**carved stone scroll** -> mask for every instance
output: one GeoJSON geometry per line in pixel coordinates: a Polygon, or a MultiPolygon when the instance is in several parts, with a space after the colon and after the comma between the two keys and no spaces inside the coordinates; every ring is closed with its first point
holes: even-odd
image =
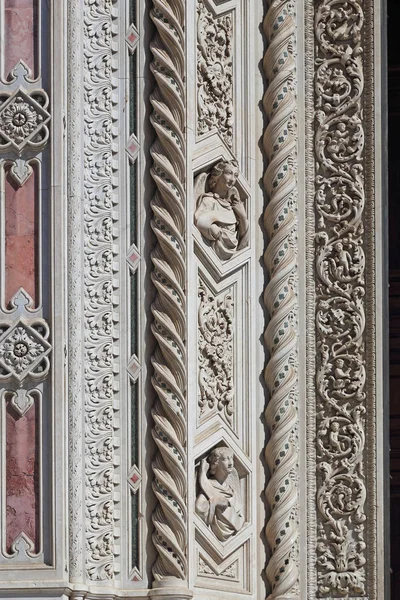
{"type": "Polygon", "coordinates": [[[266,528],[266,537],[272,553],[265,572],[271,585],[270,599],[284,598],[299,599],[299,527],[298,504],[299,499],[298,478],[298,322],[296,232],[297,226],[297,107],[296,100],[295,25],[292,2],[285,0],[273,0],[264,21],[265,32],[269,45],[264,57],[264,69],[268,85],[264,100],[264,106],[269,122],[264,134],[264,148],[268,164],[264,177],[264,184],[269,202],[264,214],[264,224],[269,237],[269,243],[264,257],[270,280],[263,295],[271,318],[264,335],[270,358],[265,370],[265,379],[271,395],[265,414],[270,431],[270,439],[266,448],[266,458],[270,471],[270,479],[265,493],[272,513],[266,528]]]}
{"type": "MultiPolygon", "coordinates": [[[[367,593],[367,524],[366,453],[367,423],[372,436],[373,411],[368,412],[368,379],[373,377],[374,367],[367,368],[366,337],[366,304],[371,297],[366,279],[366,263],[365,250],[369,233],[373,232],[374,225],[366,216],[366,178],[364,165],[366,160],[365,93],[365,62],[371,60],[365,38],[367,2],[361,0],[341,1],[324,0],[314,4],[315,62],[314,87],[314,149],[316,157],[315,203],[316,363],[316,397],[317,541],[317,597],[364,597],[367,593]]],[[[372,500],[373,486],[370,481],[369,494],[372,500]]],[[[370,270],[368,276],[372,284],[373,274],[370,270]]],[[[369,322],[372,337],[372,313],[369,322]]],[[[368,172],[374,169],[368,164],[368,172]]]]}
{"type": "Polygon", "coordinates": [[[156,28],[156,34],[151,44],[153,59],[151,67],[155,80],[155,90],[150,99],[153,109],[150,119],[157,137],[150,151],[154,162],[151,171],[157,189],[151,204],[153,213],[152,226],[157,239],[157,244],[151,255],[153,265],[152,280],[157,292],[152,308],[153,319],[152,330],[156,340],[156,348],[152,358],[154,373],[152,381],[157,397],[152,413],[154,421],[153,434],[157,449],[153,465],[153,488],[158,502],[153,515],[154,532],[153,539],[158,556],[152,568],[156,585],[187,579],[187,464],[186,445],[187,441],[186,354],[186,310],[185,287],[186,272],[185,223],[186,200],[185,183],[185,39],[184,35],[185,15],[185,0],[154,0],[151,16],[156,28]]]}

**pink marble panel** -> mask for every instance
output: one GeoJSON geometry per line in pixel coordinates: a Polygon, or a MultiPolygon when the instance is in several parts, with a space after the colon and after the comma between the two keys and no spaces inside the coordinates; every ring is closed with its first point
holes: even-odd
{"type": "Polygon", "coordinates": [[[5,37],[4,50],[5,78],[7,78],[12,68],[22,59],[32,71],[33,77],[37,77],[36,61],[37,63],[37,38],[38,0],[4,0],[5,22],[5,29],[4,33],[5,37]]]}
{"type": "Polygon", "coordinates": [[[39,511],[40,495],[39,479],[40,475],[39,466],[39,429],[37,399],[34,404],[23,417],[18,416],[8,403],[6,413],[6,544],[7,552],[11,551],[12,542],[23,532],[35,543],[35,552],[39,551],[40,515],[39,511]]]}
{"type": "Polygon", "coordinates": [[[39,275],[37,267],[37,245],[38,225],[37,210],[35,210],[36,198],[36,176],[35,171],[22,187],[18,187],[6,170],[5,193],[5,300],[6,306],[19,287],[23,287],[31,296],[36,305],[38,280],[39,275]]]}

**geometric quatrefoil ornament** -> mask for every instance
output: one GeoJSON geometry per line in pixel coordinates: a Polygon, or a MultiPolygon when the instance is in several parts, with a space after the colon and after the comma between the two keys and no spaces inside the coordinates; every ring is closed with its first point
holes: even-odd
{"type": "Polygon", "coordinates": [[[49,333],[48,325],[42,320],[33,322],[32,326],[27,324],[22,318],[17,323],[12,326],[2,324],[0,331],[2,331],[0,338],[0,379],[5,380],[14,377],[20,384],[27,377],[37,380],[46,376],[50,367],[50,362],[47,355],[51,352],[51,346],[47,340],[49,333]]]}

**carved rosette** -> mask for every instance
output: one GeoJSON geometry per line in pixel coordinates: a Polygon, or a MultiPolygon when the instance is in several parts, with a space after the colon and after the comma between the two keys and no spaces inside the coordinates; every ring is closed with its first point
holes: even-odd
{"type": "Polygon", "coordinates": [[[153,575],[156,582],[163,580],[184,580],[187,573],[187,510],[186,506],[187,480],[187,466],[186,445],[187,441],[186,356],[186,311],[185,288],[186,269],[185,248],[185,211],[186,207],[185,176],[185,90],[184,86],[185,68],[185,40],[184,36],[185,0],[154,1],[150,15],[156,27],[156,34],[151,44],[153,59],[151,69],[155,79],[155,88],[151,98],[152,107],[151,122],[157,136],[151,148],[153,163],[151,171],[157,189],[151,204],[153,214],[152,227],[158,241],[151,257],[153,265],[152,280],[156,289],[156,295],[152,308],[153,319],[152,330],[156,340],[156,348],[152,358],[154,373],[152,381],[157,397],[152,413],[154,421],[153,434],[157,449],[153,465],[153,488],[158,502],[153,515],[154,532],[153,539],[158,556],[153,566],[153,575]]]}
{"type": "Polygon", "coordinates": [[[85,417],[86,531],[87,546],[86,567],[88,578],[92,580],[111,580],[119,568],[115,559],[114,534],[114,524],[116,516],[116,503],[114,491],[114,456],[116,444],[113,436],[114,412],[113,397],[118,388],[116,379],[118,350],[118,339],[117,316],[113,307],[118,301],[118,275],[115,271],[114,253],[116,248],[114,237],[114,223],[117,214],[116,201],[113,191],[113,155],[115,151],[113,123],[115,116],[113,112],[115,85],[113,80],[114,28],[113,2],[109,0],[93,2],[86,0],[84,16],[84,61],[85,75],[84,98],[84,173],[85,177],[84,198],[84,267],[85,271],[84,288],[85,417]]]}
{"type": "Polygon", "coordinates": [[[264,57],[264,70],[268,85],[264,100],[264,106],[269,122],[264,134],[264,148],[268,164],[264,177],[264,184],[269,202],[264,214],[264,224],[269,237],[269,242],[264,258],[270,279],[264,294],[265,302],[271,318],[265,332],[265,340],[270,356],[265,372],[265,379],[271,395],[265,414],[270,431],[270,438],[265,453],[270,472],[270,479],[266,489],[266,496],[270,507],[271,515],[266,527],[266,536],[272,554],[267,566],[266,573],[271,586],[270,599],[285,598],[299,598],[299,569],[298,565],[299,545],[299,526],[298,511],[299,493],[297,476],[299,452],[298,443],[298,322],[296,232],[297,226],[297,110],[296,101],[295,26],[293,4],[286,0],[273,0],[265,18],[264,27],[269,45],[264,57]]]}
{"type": "Polygon", "coordinates": [[[366,485],[364,467],[366,428],[365,278],[364,229],[365,192],[364,185],[364,135],[362,98],[364,89],[363,42],[364,13],[362,0],[325,0],[315,5],[315,133],[316,177],[315,202],[316,224],[315,249],[316,284],[316,332],[317,352],[316,377],[317,399],[316,423],[317,433],[317,536],[318,591],[320,596],[360,597],[365,595],[366,565],[366,541],[364,527],[366,519],[366,485]]]}

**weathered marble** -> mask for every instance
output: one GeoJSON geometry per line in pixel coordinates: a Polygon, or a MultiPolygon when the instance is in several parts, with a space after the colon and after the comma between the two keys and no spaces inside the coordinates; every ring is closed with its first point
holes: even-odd
{"type": "Polygon", "coordinates": [[[39,550],[39,454],[38,450],[39,442],[37,419],[37,407],[35,402],[30,410],[22,417],[18,417],[11,407],[7,406],[6,417],[6,493],[7,497],[6,506],[6,550],[10,553],[13,541],[23,532],[35,543],[35,552],[39,550]]]}
{"type": "Polygon", "coordinates": [[[37,8],[38,0],[4,0],[5,32],[4,73],[6,78],[14,66],[22,59],[32,71],[34,77],[37,75],[35,67],[35,63],[37,58],[37,46],[36,42],[37,28],[37,8]]]}
{"type": "Polygon", "coordinates": [[[36,302],[36,290],[38,279],[37,261],[35,247],[38,221],[35,209],[35,174],[34,172],[23,186],[18,187],[10,176],[6,176],[5,189],[5,265],[6,269],[5,286],[5,303],[7,304],[18,289],[22,286],[36,302]]]}

